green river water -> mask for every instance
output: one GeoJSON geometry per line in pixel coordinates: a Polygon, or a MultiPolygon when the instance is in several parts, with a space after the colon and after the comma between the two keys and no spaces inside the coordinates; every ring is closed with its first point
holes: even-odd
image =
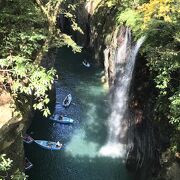
{"type": "MultiPolygon", "coordinates": [[[[96,67],[87,68],[82,65],[83,54],[73,54],[70,49],[62,48],[58,52],[55,66],[59,75],[59,80],[57,84],[57,102],[62,102],[64,98],[67,94],[71,93],[73,98],[73,104],[68,108],[62,109],[63,113],[75,120],[75,123],[71,125],[64,125],[57,123],[53,123],[47,118],[37,115],[34,117],[32,125],[28,131],[32,133],[32,137],[36,139],[59,141],[63,143],[64,149],[60,151],[51,151],[43,149],[34,143],[25,145],[25,152],[27,157],[34,165],[32,169],[27,172],[29,179],[36,180],[132,180],[133,178],[126,169],[123,159],[108,157],[104,157],[99,154],[99,150],[106,142],[108,130],[107,123],[107,118],[109,113],[108,94],[101,82],[100,79],[102,75],[102,70],[94,68],[96,67]]],[[[56,106],[53,103],[52,106],[56,106]]]]}

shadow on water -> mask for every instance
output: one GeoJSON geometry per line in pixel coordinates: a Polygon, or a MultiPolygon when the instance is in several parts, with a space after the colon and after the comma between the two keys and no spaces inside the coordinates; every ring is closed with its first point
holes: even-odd
{"type": "Polygon", "coordinates": [[[49,151],[41,148],[35,144],[25,145],[25,152],[27,156],[32,162],[34,165],[32,169],[27,172],[29,179],[36,180],[128,180],[132,179],[131,175],[126,170],[122,159],[118,158],[103,157],[99,155],[99,149],[105,144],[107,136],[107,129],[106,124],[108,113],[108,105],[106,101],[107,97],[107,93],[100,83],[101,71],[92,66],[91,68],[87,69],[82,65],[83,55],[75,55],[68,49],[64,48],[59,50],[56,61],[56,66],[60,79],[56,86],[57,94],[56,99],[60,104],[68,93],[71,93],[73,98],[73,103],[70,107],[62,109],[63,113],[75,120],[75,123],[71,125],[65,125],[57,123],[53,123],[47,118],[42,117],[39,113],[37,113],[29,130],[28,131],[32,133],[32,137],[36,139],[42,139],[46,140],[59,141],[63,143],[64,149],[60,151],[49,151]]]}

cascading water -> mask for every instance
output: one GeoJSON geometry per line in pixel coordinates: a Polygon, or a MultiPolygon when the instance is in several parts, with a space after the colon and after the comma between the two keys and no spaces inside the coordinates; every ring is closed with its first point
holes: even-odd
{"type": "Polygon", "coordinates": [[[134,47],[131,47],[131,33],[129,28],[126,28],[125,34],[123,38],[123,40],[121,36],[121,41],[122,41],[119,47],[117,48],[115,60],[116,62],[115,67],[116,65],[116,76],[114,88],[112,96],[112,102],[111,106],[112,108],[111,113],[108,119],[108,123],[109,133],[107,144],[100,149],[100,154],[104,156],[119,157],[124,157],[125,154],[126,134],[128,126],[128,121],[127,121],[125,116],[127,111],[127,107],[129,90],[130,85],[136,57],[137,53],[145,38],[143,37],[139,39],[134,47]]]}

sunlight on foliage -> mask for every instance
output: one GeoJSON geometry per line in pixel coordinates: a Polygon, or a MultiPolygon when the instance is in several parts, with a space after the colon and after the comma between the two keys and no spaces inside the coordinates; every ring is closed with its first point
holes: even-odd
{"type": "Polygon", "coordinates": [[[11,169],[13,165],[13,161],[11,159],[7,158],[5,154],[1,154],[3,155],[0,155],[0,180],[10,179],[13,180],[26,180],[27,178],[27,176],[23,173],[18,170],[20,169],[18,169],[11,175],[9,175],[8,171],[11,170],[11,169]]]}
{"type": "Polygon", "coordinates": [[[73,52],[81,52],[81,48],[82,47],[78,46],[77,45],[72,39],[69,35],[63,34],[61,34],[61,39],[62,43],[65,42],[67,42],[63,44],[66,45],[68,47],[72,47],[73,52]]]}
{"type": "Polygon", "coordinates": [[[132,9],[126,9],[126,10],[117,15],[117,23],[122,25],[125,21],[126,25],[127,26],[131,27],[131,28],[136,34],[139,31],[140,27],[138,26],[137,25],[141,19],[140,16],[140,14],[136,11],[132,9]]]}
{"type": "Polygon", "coordinates": [[[0,171],[6,171],[10,169],[12,165],[12,159],[11,161],[8,157],[7,159],[5,154],[2,154],[0,157],[0,171]]]}
{"type": "Polygon", "coordinates": [[[33,107],[43,112],[43,115],[48,116],[50,112],[47,106],[50,100],[47,93],[51,88],[55,74],[55,70],[51,69],[47,70],[40,65],[43,56],[47,53],[50,48],[56,48],[65,45],[72,48],[74,52],[80,52],[81,48],[72,40],[71,36],[61,33],[61,32],[56,23],[59,13],[64,13],[65,17],[69,18],[72,24],[72,29],[83,33],[76,23],[76,17],[72,14],[78,7],[77,3],[71,4],[68,10],[64,10],[60,5],[66,1],[54,0],[42,1],[38,0],[34,1],[22,0],[7,0],[6,3],[2,3],[0,14],[0,35],[1,39],[0,50],[0,87],[11,92],[11,93],[16,101],[19,95],[21,95],[28,97],[33,97],[34,101],[33,107]]]}
{"type": "Polygon", "coordinates": [[[179,13],[179,5],[177,1],[175,0],[152,0],[148,3],[145,3],[142,5],[138,7],[139,12],[142,13],[143,13],[143,24],[142,29],[146,29],[152,22],[154,18],[155,19],[163,20],[168,23],[172,23],[176,21],[177,20],[175,16],[173,16],[177,13],[179,13]]]}
{"type": "Polygon", "coordinates": [[[176,126],[179,131],[180,129],[180,90],[178,91],[174,94],[174,95],[169,98],[170,102],[171,102],[170,109],[171,116],[170,123],[176,126]]]}
{"type": "Polygon", "coordinates": [[[4,73],[4,78],[2,83],[1,86],[8,88],[9,86],[10,90],[11,88],[12,94],[25,93],[25,94],[34,96],[36,103],[33,105],[34,109],[38,109],[42,111],[43,111],[44,115],[46,116],[50,114],[49,110],[46,107],[49,101],[49,99],[46,93],[50,88],[51,90],[51,85],[53,82],[53,78],[55,74],[55,70],[51,69],[47,72],[43,67],[36,65],[38,64],[31,63],[31,61],[23,57],[15,56],[9,56],[5,59],[1,59],[0,62],[0,72],[4,73]]]}

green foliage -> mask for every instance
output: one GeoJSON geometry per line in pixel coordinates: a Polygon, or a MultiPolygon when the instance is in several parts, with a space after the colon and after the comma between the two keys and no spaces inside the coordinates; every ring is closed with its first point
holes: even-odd
{"type": "Polygon", "coordinates": [[[174,95],[169,98],[170,102],[170,115],[171,113],[170,119],[170,123],[173,124],[180,132],[180,90],[176,91],[174,95]]]}
{"type": "Polygon", "coordinates": [[[180,16],[179,13],[179,4],[175,1],[177,0],[164,0],[166,1],[158,0],[151,0],[150,2],[142,4],[142,5],[138,7],[139,12],[143,15],[143,20],[142,29],[147,29],[152,25],[154,21],[160,20],[162,22],[172,23],[177,23],[178,20],[180,16]]]}
{"type": "Polygon", "coordinates": [[[81,34],[85,34],[84,33],[81,28],[80,28],[76,22],[76,16],[74,14],[78,11],[79,3],[76,3],[72,4],[68,4],[67,9],[67,10],[63,9],[62,8],[61,13],[64,14],[64,16],[70,20],[72,29],[75,31],[77,31],[81,33],[81,34]]]}
{"type": "Polygon", "coordinates": [[[61,44],[66,45],[68,47],[72,47],[73,52],[81,52],[81,47],[76,45],[76,44],[71,38],[71,37],[65,34],[62,34],[61,37],[61,44]]]}
{"type": "MultiPolygon", "coordinates": [[[[143,49],[143,53],[145,54],[148,61],[148,65],[151,71],[152,76],[156,84],[156,88],[158,89],[159,93],[156,103],[157,119],[164,116],[176,128],[174,129],[180,130],[180,121],[179,117],[180,117],[179,109],[180,105],[179,98],[179,93],[180,85],[178,75],[180,64],[179,57],[180,59],[180,53],[178,49],[179,39],[179,34],[180,26],[177,20],[179,16],[176,9],[176,5],[172,6],[174,9],[174,13],[168,15],[171,21],[163,20],[159,20],[159,16],[156,20],[154,17],[148,21],[148,25],[145,21],[145,30],[143,27],[142,32],[147,34],[147,40],[143,49]]],[[[158,8],[162,7],[157,5],[158,8]]],[[[159,12],[157,7],[156,11],[159,12]]],[[[144,27],[144,25],[141,26],[144,27]]],[[[154,13],[154,8],[153,11],[154,13]]]]}
{"type": "Polygon", "coordinates": [[[8,56],[11,50],[15,55],[31,57],[31,54],[40,49],[41,47],[39,43],[40,42],[45,39],[47,34],[47,30],[44,26],[45,22],[45,18],[44,20],[41,15],[41,11],[30,1],[15,0],[13,1],[7,1],[7,3],[5,7],[1,10],[0,17],[0,35],[2,42],[0,45],[0,55],[3,56],[8,56]]]}
{"type": "MultiPolygon", "coordinates": [[[[34,108],[42,111],[45,116],[49,116],[50,112],[47,106],[50,100],[46,94],[51,87],[55,73],[54,69],[47,70],[39,65],[43,55],[47,52],[49,48],[58,47],[65,45],[72,47],[74,52],[80,52],[81,48],[67,35],[60,32],[60,31],[56,26],[56,20],[58,13],[63,12],[67,18],[71,20],[73,29],[82,32],[82,30],[77,25],[75,17],[72,13],[76,8],[76,4],[69,5],[69,9],[65,11],[61,8],[62,0],[39,1],[39,0],[34,1],[24,0],[6,0],[6,3],[2,3],[0,14],[0,37],[1,41],[0,48],[0,87],[10,91],[16,101],[19,94],[34,97],[34,108]]],[[[24,98],[24,102],[20,102],[23,104],[26,101],[24,98]]]]}
{"type": "Polygon", "coordinates": [[[34,97],[35,101],[34,108],[42,111],[45,116],[50,115],[49,109],[46,107],[49,101],[48,97],[46,93],[51,87],[55,73],[56,72],[52,69],[47,72],[44,68],[33,62],[36,57],[35,55],[42,49],[42,46],[46,39],[48,34],[48,30],[47,26],[43,26],[46,24],[46,19],[44,19],[40,10],[32,1],[24,0],[16,0],[12,1],[8,1],[2,10],[0,14],[0,37],[2,41],[0,45],[0,74],[2,78],[0,83],[1,87],[10,91],[16,100],[17,94],[25,94],[34,97]]]}
{"type": "Polygon", "coordinates": [[[7,158],[5,154],[1,154],[3,155],[0,155],[0,180],[10,179],[13,180],[26,180],[27,178],[27,176],[23,173],[18,170],[18,169],[11,175],[9,175],[9,169],[10,171],[13,165],[13,161],[8,158],[7,158]]]}
{"type": "Polygon", "coordinates": [[[130,27],[134,34],[136,39],[141,36],[142,36],[143,32],[141,30],[141,25],[143,21],[143,19],[139,12],[138,13],[137,8],[140,4],[145,2],[147,0],[124,0],[120,2],[118,6],[118,11],[116,15],[116,21],[117,25],[125,25],[129,27],[130,27]]]}
{"type": "Polygon", "coordinates": [[[156,85],[156,99],[154,99],[155,109],[155,115],[154,119],[161,122],[160,126],[163,126],[163,123],[166,124],[165,120],[170,123],[170,127],[174,129],[171,135],[171,152],[175,153],[180,151],[179,130],[180,132],[180,77],[179,79],[180,60],[179,62],[180,56],[179,46],[180,40],[180,25],[179,23],[180,17],[178,5],[174,0],[161,1],[157,0],[153,0],[141,6],[138,10],[143,20],[141,24],[136,24],[141,27],[141,33],[147,35],[147,39],[142,48],[142,52],[146,57],[149,68],[153,79],[156,85]]]}
{"type": "Polygon", "coordinates": [[[121,24],[125,23],[127,25],[125,26],[131,27],[131,29],[135,32],[133,33],[138,33],[139,29],[140,31],[140,26],[137,26],[141,20],[140,14],[136,11],[132,9],[126,8],[128,9],[126,9],[122,12],[118,12],[117,17],[117,23],[121,25],[121,24]]]}
{"type": "Polygon", "coordinates": [[[27,176],[23,173],[18,170],[16,170],[16,171],[13,175],[12,174],[10,178],[13,180],[26,180],[28,176],[27,176]]]}
{"type": "Polygon", "coordinates": [[[116,5],[117,3],[117,1],[113,0],[109,0],[111,1],[106,1],[106,3],[109,8],[116,5]]]}
{"type": "Polygon", "coordinates": [[[9,87],[13,95],[16,96],[16,94],[23,94],[32,95],[36,101],[37,102],[33,105],[34,109],[38,109],[42,111],[45,116],[46,116],[50,113],[46,106],[48,104],[49,100],[48,95],[47,97],[46,93],[51,87],[52,81],[53,83],[53,77],[55,74],[55,70],[51,69],[52,70],[46,71],[43,67],[36,65],[38,64],[31,63],[31,61],[23,57],[15,56],[14,57],[10,56],[5,59],[1,59],[0,62],[0,66],[1,70],[4,74],[5,75],[2,82],[1,82],[3,86],[9,87]]]}
{"type": "Polygon", "coordinates": [[[11,168],[12,164],[12,159],[11,161],[8,157],[7,159],[5,154],[2,154],[0,157],[0,171],[7,171],[11,168]]]}
{"type": "Polygon", "coordinates": [[[52,47],[60,47],[66,45],[69,47],[70,46],[74,52],[78,52],[81,51],[81,47],[76,44],[72,39],[71,36],[67,35],[62,33],[59,28],[55,27],[57,26],[56,21],[59,14],[63,14],[65,16],[64,17],[68,18],[71,23],[72,30],[77,31],[78,31],[83,34],[83,32],[81,28],[77,25],[76,21],[76,17],[74,14],[75,10],[76,12],[79,4],[80,3],[76,3],[70,4],[65,0],[52,0],[44,1],[36,0],[37,5],[41,8],[42,12],[48,23],[48,34],[46,46],[47,48],[45,49],[48,49],[52,47]],[[62,7],[66,7],[67,5],[67,9],[62,7]],[[71,42],[71,43],[68,42],[72,41],[71,42]]]}

